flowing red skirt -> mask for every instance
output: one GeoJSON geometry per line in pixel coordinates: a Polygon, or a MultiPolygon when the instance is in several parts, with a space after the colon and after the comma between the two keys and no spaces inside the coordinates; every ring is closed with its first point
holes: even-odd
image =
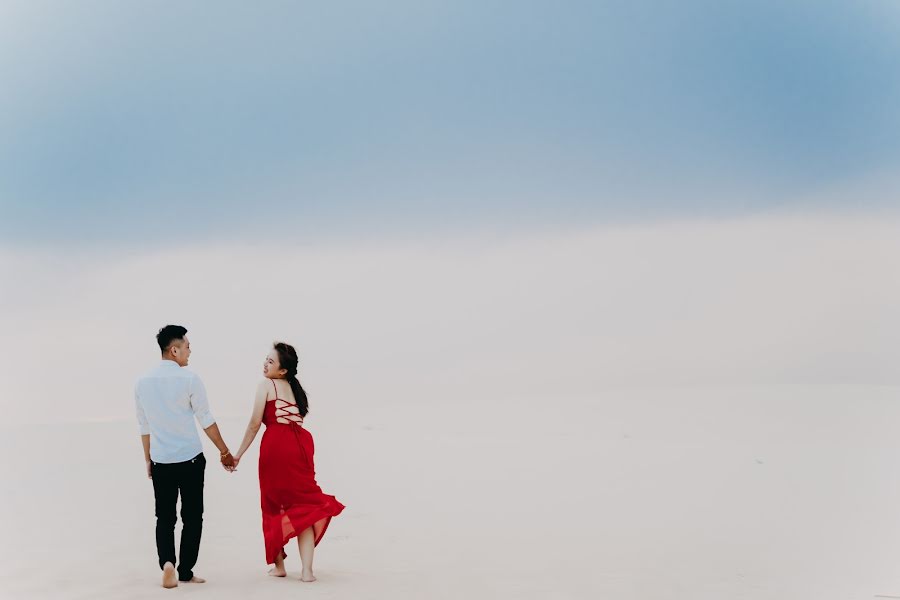
{"type": "Polygon", "coordinates": [[[333,496],[324,494],[315,479],[313,438],[309,432],[298,424],[273,423],[267,426],[262,438],[259,457],[259,473],[262,515],[262,523],[267,564],[273,564],[288,541],[309,527],[313,528],[316,546],[320,542],[332,518],[340,514],[345,507],[333,496]]]}

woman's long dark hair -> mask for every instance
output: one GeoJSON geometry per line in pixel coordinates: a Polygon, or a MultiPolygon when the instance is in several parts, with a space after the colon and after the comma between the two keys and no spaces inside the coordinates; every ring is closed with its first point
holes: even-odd
{"type": "Polygon", "coordinates": [[[282,342],[276,342],[273,347],[278,352],[280,367],[287,370],[286,378],[291,387],[300,415],[304,418],[308,413],[308,401],[306,393],[302,387],[297,377],[298,359],[297,353],[293,346],[282,342]]]}

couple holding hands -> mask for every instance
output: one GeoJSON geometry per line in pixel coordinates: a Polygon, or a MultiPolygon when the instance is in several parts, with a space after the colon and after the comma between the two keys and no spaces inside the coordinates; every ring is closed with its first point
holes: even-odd
{"type": "Polygon", "coordinates": [[[204,583],[193,571],[198,557],[202,528],[204,473],[206,464],[199,436],[193,422],[195,418],[218,449],[223,467],[230,472],[235,470],[263,424],[267,425],[259,450],[259,478],[266,562],[275,565],[268,574],[279,577],[286,577],[284,545],[293,537],[297,537],[302,566],[301,582],[315,582],[312,569],[314,548],[322,538],[332,518],[345,508],[335,497],[323,493],[315,479],[313,438],[302,424],[308,410],[307,397],[297,377],[298,358],[295,349],[288,344],[276,343],[268,354],[263,367],[264,378],[258,386],[251,417],[239,450],[233,456],[222,438],[209,406],[204,384],[196,374],[186,368],[191,352],[186,328],[176,325],[168,325],[159,330],[157,337],[162,360],[156,367],[138,379],[135,388],[135,401],[148,477],[152,478],[155,500],[157,550],[164,588],[175,588],[179,582],[204,583]],[[182,531],[178,565],[176,570],[174,531],[176,521],[176,500],[181,494],[182,531]]]}

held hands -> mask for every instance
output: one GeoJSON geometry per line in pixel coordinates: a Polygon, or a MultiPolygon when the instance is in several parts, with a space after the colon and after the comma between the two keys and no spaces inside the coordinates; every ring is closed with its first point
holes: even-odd
{"type": "Polygon", "coordinates": [[[229,472],[233,472],[236,470],[239,460],[239,459],[232,456],[230,451],[226,451],[220,454],[221,463],[224,469],[229,472]]]}

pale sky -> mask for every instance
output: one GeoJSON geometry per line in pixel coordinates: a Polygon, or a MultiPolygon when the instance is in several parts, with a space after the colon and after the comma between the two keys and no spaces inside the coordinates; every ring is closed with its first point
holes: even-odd
{"type": "Polygon", "coordinates": [[[148,245],[163,240],[255,239],[268,235],[274,223],[288,223],[303,238],[554,227],[576,224],[745,215],[796,206],[809,211],[895,209],[893,176],[900,158],[900,11],[894,1],[831,2],[766,0],[755,2],[681,0],[677,2],[420,2],[240,3],[4,2],[0,14],[0,243],[6,245],[148,245]],[[869,193],[834,193],[864,185],[869,193]]]}

